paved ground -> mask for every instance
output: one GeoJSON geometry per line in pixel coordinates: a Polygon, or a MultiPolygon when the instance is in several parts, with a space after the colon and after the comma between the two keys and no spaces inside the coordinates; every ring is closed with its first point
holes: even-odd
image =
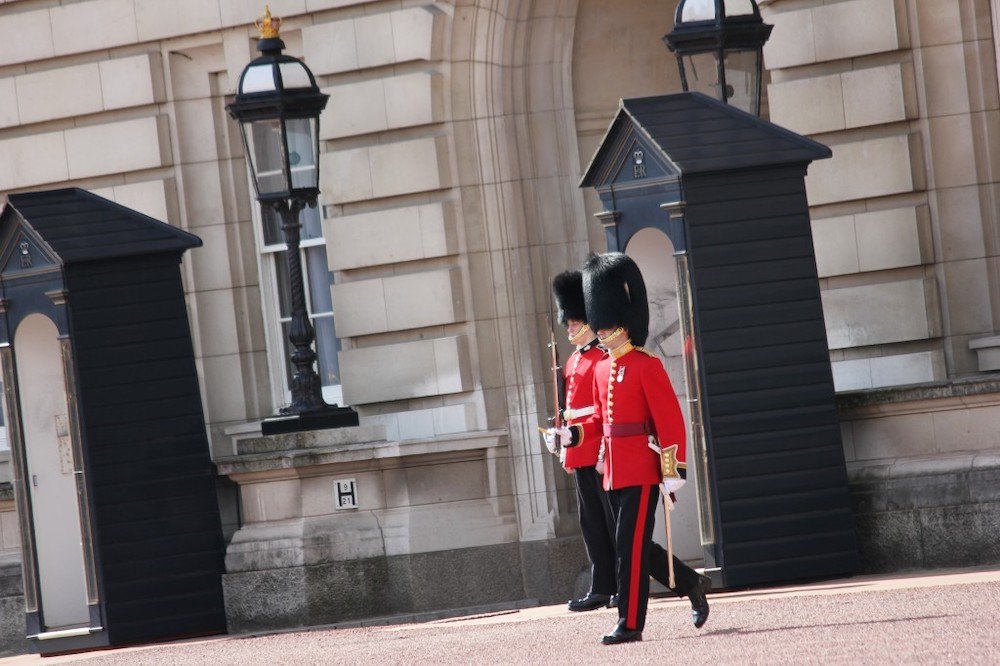
{"type": "Polygon", "coordinates": [[[1000,664],[1000,568],[992,568],[878,577],[859,577],[814,584],[711,595],[711,618],[702,630],[693,629],[687,601],[669,598],[652,600],[643,642],[610,647],[599,645],[600,636],[614,627],[616,611],[604,610],[578,614],[554,606],[502,611],[416,623],[360,627],[338,627],[253,636],[231,636],[56,657],[23,656],[0,659],[0,665],[39,665],[82,661],[85,666],[140,664],[231,664],[245,666],[260,664],[507,664],[572,663],[614,660],[620,663],[753,664],[1000,664]]]}

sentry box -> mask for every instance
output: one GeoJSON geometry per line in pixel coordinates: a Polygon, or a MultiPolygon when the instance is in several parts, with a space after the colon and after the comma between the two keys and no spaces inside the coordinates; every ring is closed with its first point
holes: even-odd
{"type": "Polygon", "coordinates": [[[27,637],[30,649],[44,654],[226,631],[221,579],[224,568],[224,547],[179,264],[184,251],[202,245],[197,237],[78,188],[11,195],[0,217],[0,354],[22,546],[27,637]]]}

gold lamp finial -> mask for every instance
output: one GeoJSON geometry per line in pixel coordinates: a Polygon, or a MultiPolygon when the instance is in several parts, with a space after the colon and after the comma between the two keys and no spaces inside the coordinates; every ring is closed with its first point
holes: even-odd
{"type": "Polygon", "coordinates": [[[279,29],[283,19],[271,16],[269,5],[265,5],[265,14],[257,19],[255,23],[259,31],[261,39],[277,39],[279,36],[279,29]]]}

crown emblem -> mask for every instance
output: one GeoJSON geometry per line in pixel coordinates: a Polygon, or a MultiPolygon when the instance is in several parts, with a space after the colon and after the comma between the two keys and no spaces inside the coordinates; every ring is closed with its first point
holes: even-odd
{"type": "Polygon", "coordinates": [[[279,29],[282,22],[281,18],[271,16],[269,5],[265,5],[265,12],[263,16],[258,18],[255,22],[260,34],[261,39],[275,39],[279,37],[279,29]]]}

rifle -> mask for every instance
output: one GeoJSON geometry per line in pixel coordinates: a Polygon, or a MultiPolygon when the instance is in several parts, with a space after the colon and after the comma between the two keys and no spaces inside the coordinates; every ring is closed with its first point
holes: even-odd
{"type": "MultiPolygon", "coordinates": [[[[548,316],[550,332],[550,337],[548,345],[550,352],[550,367],[553,396],[552,409],[554,414],[548,419],[554,429],[563,427],[562,407],[564,400],[564,379],[562,375],[554,329],[552,325],[552,305],[550,299],[548,316]]],[[[565,463],[565,450],[561,448],[559,454],[561,463],[565,463]]],[[[544,436],[546,429],[539,426],[539,430],[544,436]]]]}
{"type": "Polygon", "coordinates": [[[557,429],[563,426],[563,422],[561,404],[561,384],[563,379],[559,362],[558,350],[555,338],[554,329],[550,327],[550,340],[549,345],[550,351],[553,394],[553,404],[554,416],[552,417],[553,425],[557,429]]]}

